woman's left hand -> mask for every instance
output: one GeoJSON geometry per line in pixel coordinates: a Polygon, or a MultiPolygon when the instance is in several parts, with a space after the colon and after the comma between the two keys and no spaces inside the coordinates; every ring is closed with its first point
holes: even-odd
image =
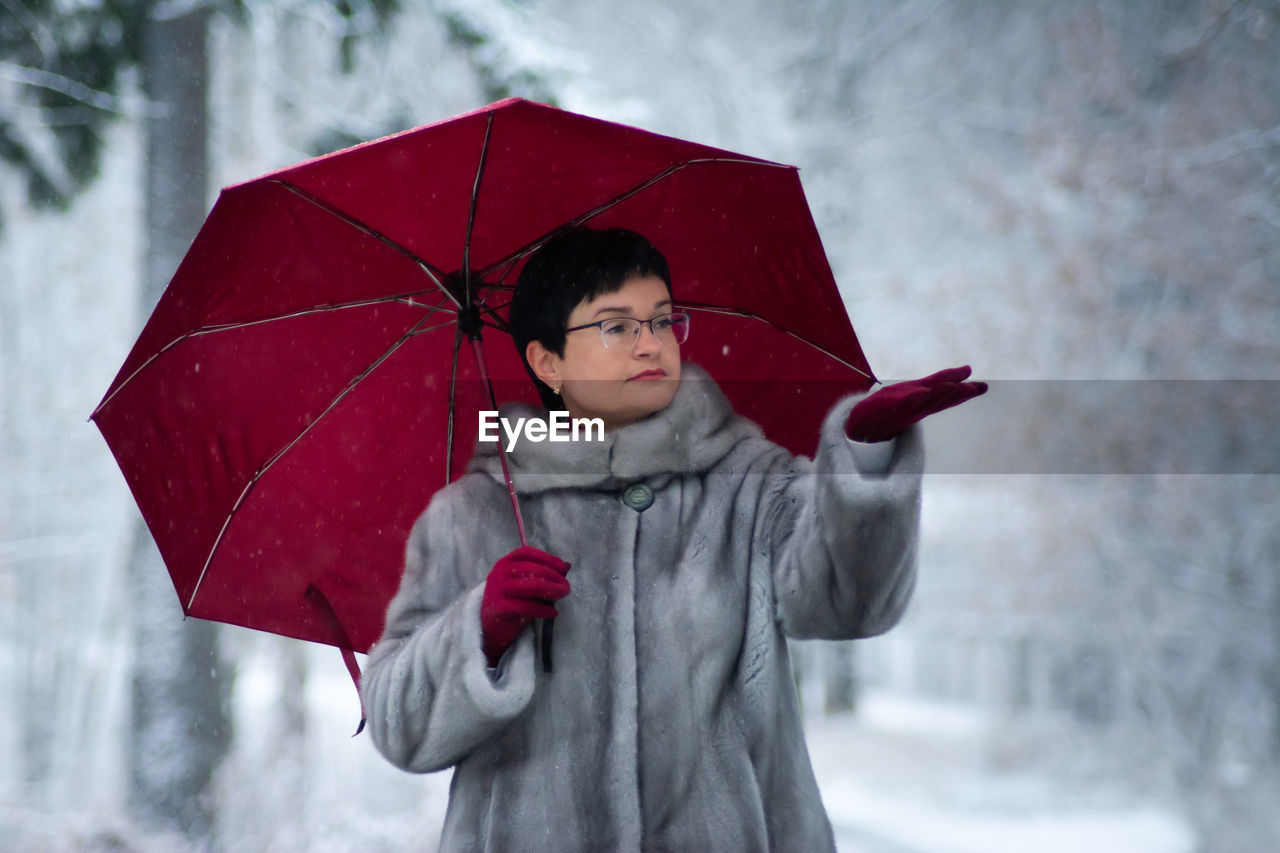
{"type": "Polygon", "coordinates": [[[987,391],[987,383],[965,381],[972,371],[968,365],[941,371],[921,379],[897,383],[880,389],[858,402],[851,411],[846,423],[846,433],[850,439],[863,442],[881,442],[894,438],[916,423],[928,416],[960,404],[987,391]]]}

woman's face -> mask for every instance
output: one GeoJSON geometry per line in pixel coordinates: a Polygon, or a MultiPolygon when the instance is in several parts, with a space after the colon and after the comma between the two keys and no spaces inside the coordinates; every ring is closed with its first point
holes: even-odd
{"type": "MultiPolygon", "coordinates": [[[[553,389],[558,387],[571,417],[601,418],[607,430],[623,426],[665,408],[673,400],[679,385],[681,364],[678,344],[670,338],[660,341],[646,323],[634,345],[606,348],[597,325],[567,333],[563,356],[556,355],[536,341],[529,343],[526,354],[536,374],[553,389]]],[[[619,290],[578,304],[568,316],[566,329],[613,318],[627,317],[645,321],[672,312],[673,305],[665,283],[658,276],[630,277],[619,290]]]]}

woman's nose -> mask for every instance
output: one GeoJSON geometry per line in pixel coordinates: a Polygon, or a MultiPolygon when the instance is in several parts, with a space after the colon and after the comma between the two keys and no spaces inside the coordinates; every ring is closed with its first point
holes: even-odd
{"type": "Polygon", "coordinates": [[[634,352],[639,353],[656,352],[661,350],[662,342],[657,336],[650,323],[642,323],[637,333],[637,339],[634,346],[634,352]]]}

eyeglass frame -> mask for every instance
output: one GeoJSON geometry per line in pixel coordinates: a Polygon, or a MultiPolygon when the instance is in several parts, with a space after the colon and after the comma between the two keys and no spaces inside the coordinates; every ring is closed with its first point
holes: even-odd
{"type": "MultiPolygon", "coordinates": [[[[681,317],[686,328],[684,341],[687,341],[691,324],[691,318],[687,312],[676,311],[667,313],[645,320],[632,317],[609,317],[602,320],[573,327],[565,328],[564,333],[598,327],[600,331],[602,344],[606,350],[610,348],[604,337],[604,324],[624,320],[632,320],[639,324],[631,344],[632,349],[639,343],[642,328],[647,324],[650,331],[658,341],[662,340],[652,326],[654,322],[677,317],[681,317]]],[[[676,344],[679,345],[685,342],[676,340],[676,344]]],[[[675,336],[673,332],[673,340],[675,336]]]]}

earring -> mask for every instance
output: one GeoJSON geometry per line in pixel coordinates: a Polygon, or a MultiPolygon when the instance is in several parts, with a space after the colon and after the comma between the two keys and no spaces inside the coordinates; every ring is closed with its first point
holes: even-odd
{"type": "Polygon", "coordinates": [[[558,396],[560,395],[561,391],[561,385],[558,384],[552,387],[553,393],[558,396]]]}

